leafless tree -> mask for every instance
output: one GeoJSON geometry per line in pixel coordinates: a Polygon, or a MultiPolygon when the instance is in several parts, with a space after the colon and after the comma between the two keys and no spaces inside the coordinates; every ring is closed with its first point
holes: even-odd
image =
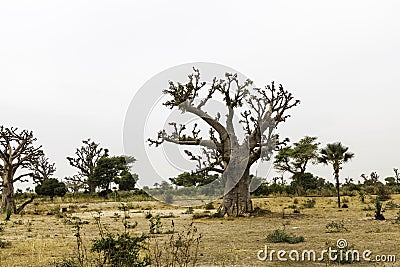
{"type": "Polygon", "coordinates": [[[20,212],[25,206],[33,201],[33,198],[27,201],[17,208],[16,206],[14,192],[14,183],[18,181],[26,181],[26,178],[32,176],[31,172],[24,173],[16,176],[18,170],[30,170],[32,166],[37,165],[40,157],[44,155],[41,146],[35,146],[34,143],[38,140],[33,136],[33,132],[26,130],[20,131],[16,128],[7,128],[1,125],[0,130],[0,158],[2,161],[0,164],[0,172],[2,179],[2,198],[1,211],[3,212],[10,211],[16,214],[20,212]]]}
{"type": "Polygon", "coordinates": [[[63,179],[67,182],[66,183],[67,188],[71,190],[74,196],[79,190],[80,190],[85,188],[86,184],[85,181],[82,176],[78,175],[74,175],[70,177],[66,177],[63,179]]]}
{"type": "Polygon", "coordinates": [[[399,184],[400,184],[400,173],[398,169],[397,168],[393,168],[395,175],[396,183],[399,184]]]}
{"type": "Polygon", "coordinates": [[[32,172],[32,176],[34,183],[38,185],[42,184],[45,180],[49,179],[54,174],[56,170],[55,165],[55,163],[51,163],[49,159],[43,155],[38,158],[38,159],[36,163],[31,165],[30,169],[32,172]]]}
{"type": "Polygon", "coordinates": [[[149,139],[150,145],[160,146],[164,141],[179,145],[194,146],[201,146],[205,156],[195,155],[189,150],[185,151],[189,158],[197,162],[197,169],[194,173],[207,173],[212,172],[222,174],[225,189],[223,202],[219,210],[221,214],[238,215],[252,211],[252,204],[249,191],[250,177],[250,166],[260,159],[269,159],[272,152],[287,141],[280,142],[278,136],[274,131],[278,124],[285,121],[289,116],[285,114],[287,110],[297,105],[300,100],[294,100],[292,94],[283,89],[282,85],[277,86],[273,83],[263,88],[254,88],[251,80],[240,82],[236,74],[226,74],[224,79],[214,78],[210,85],[200,79],[200,71],[195,68],[193,73],[189,75],[187,83],[183,84],[170,81],[168,89],[163,90],[163,93],[171,97],[164,105],[172,109],[177,107],[183,112],[187,112],[197,116],[210,128],[207,137],[200,136],[200,130],[196,123],[191,131],[187,132],[186,125],[179,125],[175,122],[171,122],[172,133],[168,133],[164,130],[159,131],[157,140],[149,139]],[[210,115],[205,109],[211,98],[222,99],[226,107],[226,122],[221,122],[221,113],[210,115]],[[243,127],[245,138],[241,143],[234,125],[234,118],[235,114],[241,117],[240,123],[243,127]]]}

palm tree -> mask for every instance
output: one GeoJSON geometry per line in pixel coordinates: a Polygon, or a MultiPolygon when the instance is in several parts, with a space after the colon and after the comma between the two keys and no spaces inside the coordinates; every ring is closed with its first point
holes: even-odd
{"type": "Polygon", "coordinates": [[[327,144],[326,148],[321,149],[320,153],[321,155],[319,158],[319,162],[320,162],[327,165],[330,164],[333,166],[336,183],[337,196],[338,200],[338,206],[340,209],[340,203],[339,180],[339,170],[342,169],[341,165],[347,162],[354,157],[354,153],[348,152],[348,147],[343,146],[340,142],[335,142],[337,143],[327,144]]]}

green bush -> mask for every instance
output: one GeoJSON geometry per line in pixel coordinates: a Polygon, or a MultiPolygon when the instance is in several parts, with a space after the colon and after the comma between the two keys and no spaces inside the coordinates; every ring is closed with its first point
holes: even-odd
{"type": "Polygon", "coordinates": [[[150,229],[149,230],[150,234],[158,234],[162,233],[162,224],[160,216],[157,214],[154,218],[153,216],[149,218],[150,225],[150,229]]]}
{"type": "Polygon", "coordinates": [[[11,246],[11,242],[10,241],[6,241],[0,240],[0,248],[4,248],[9,247],[11,246]]]}
{"type": "Polygon", "coordinates": [[[335,233],[344,232],[348,232],[348,229],[344,226],[344,222],[343,221],[339,222],[336,222],[332,221],[326,225],[326,232],[329,233],[335,233]]]}
{"type": "Polygon", "coordinates": [[[143,257],[140,256],[140,251],[145,249],[146,245],[147,236],[143,234],[140,236],[132,236],[128,233],[116,234],[108,233],[99,239],[93,240],[91,251],[96,252],[101,255],[103,264],[111,264],[111,266],[138,266],[136,267],[146,266],[150,265],[150,259],[147,255],[143,257]]]}
{"type": "Polygon", "coordinates": [[[376,188],[376,192],[375,192],[377,196],[378,200],[383,201],[387,200],[391,198],[390,193],[386,186],[384,185],[378,185],[376,188]]]}
{"type": "Polygon", "coordinates": [[[35,190],[38,195],[49,196],[51,196],[50,197],[52,201],[54,196],[64,196],[67,192],[68,191],[65,184],[63,182],[59,182],[56,178],[50,178],[46,180],[40,185],[36,186],[35,190]]]}
{"type": "Polygon", "coordinates": [[[307,200],[302,204],[303,208],[314,208],[316,203],[316,200],[314,199],[309,199],[307,200]]]}
{"type": "Polygon", "coordinates": [[[186,211],[182,213],[185,214],[193,214],[194,212],[194,208],[192,207],[188,207],[186,211]]]}
{"type": "Polygon", "coordinates": [[[215,208],[212,202],[208,203],[204,206],[205,211],[206,210],[210,210],[215,209],[215,208]]]}
{"type": "Polygon", "coordinates": [[[272,232],[273,233],[268,234],[267,238],[266,238],[268,242],[275,243],[288,243],[293,244],[297,243],[304,242],[304,237],[302,236],[296,236],[292,234],[286,233],[286,231],[284,230],[277,229],[272,232]]]}

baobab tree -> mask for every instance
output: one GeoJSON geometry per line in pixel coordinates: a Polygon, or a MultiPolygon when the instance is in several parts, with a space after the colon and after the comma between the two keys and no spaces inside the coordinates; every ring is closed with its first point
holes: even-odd
{"type": "Polygon", "coordinates": [[[51,163],[49,159],[43,155],[41,155],[38,159],[36,163],[36,164],[31,165],[30,170],[31,172],[32,170],[32,176],[33,180],[36,185],[40,185],[46,180],[53,177],[52,176],[56,170],[55,163],[51,163]]]}
{"type": "Polygon", "coordinates": [[[70,165],[78,169],[79,174],[72,177],[64,178],[69,182],[71,181],[75,183],[77,182],[77,178],[81,184],[87,185],[90,192],[94,193],[96,188],[95,184],[91,183],[89,177],[92,176],[98,160],[103,157],[108,157],[108,149],[101,148],[99,144],[94,142],[89,139],[82,141],[83,145],[79,148],[77,148],[75,153],[75,157],[66,157],[70,165]],[[72,178],[74,180],[68,180],[72,178]]]}
{"type": "Polygon", "coordinates": [[[41,146],[35,146],[34,144],[37,140],[34,136],[32,131],[24,130],[19,132],[17,128],[6,128],[2,126],[0,128],[0,158],[3,162],[0,162],[0,172],[2,179],[2,197],[1,212],[12,212],[16,214],[20,212],[27,204],[33,201],[33,198],[27,201],[17,208],[16,206],[14,194],[14,183],[18,181],[26,181],[26,178],[32,176],[32,172],[23,173],[16,176],[18,170],[30,170],[33,166],[37,164],[40,157],[44,155],[41,146]]]}
{"type": "Polygon", "coordinates": [[[331,164],[334,170],[335,182],[336,180],[337,199],[338,207],[341,208],[340,201],[340,191],[339,172],[342,168],[342,164],[347,162],[354,157],[354,153],[347,152],[349,148],[343,145],[339,142],[335,142],[337,143],[327,144],[326,148],[321,149],[320,153],[319,162],[327,165],[331,164]]]}
{"type": "Polygon", "coordinates": [[[277,86],[273,83],[263,88],[254,88],[252,80],[239,81],[237,74],[226,73],[224,79],[214,78],[210,85],[200,79],[200,72],[195,68],[193,73],[188,76],[188,81],[184,84],[170,81],[168,89],[163,90],[163,93],[171,98],[163,104],[171,109],[178,108],[183,111],[199,117],[209,130],[207,136],[202,136],[197,124],[195,124],[191,132],[186,131],[186,125],[179,125],[175,122],[170,123],[173,129],[171,133],[167,133],[166,129],[159,131],[157,140],[149,139],[150,144],[158,146],[165,142],[189,146],[201,146],[205,156],[197,155],[188,150],[185,151],[189,158],[197,162],[197,170],[191,171],[193,175],[199,174],[208,175],[212,173],[222,174],[222,179],[224,183],[224,199],[219,211],[221,215],[239,215],[252,211],[252,205],[249,188],[250,182],[250,167],[260,159],[270,159],[271,153],[287,141],[279,141],[279,137],[274,131],[278,124],[285,121],[289,116],[285,113],[301,101],[295,100],[291,93],[285,90],[282,85],[277,86]],[[210,114],[205,110],[211,99],[221,100],[226,108],[226,120],[222,122],[221,113],[210,114]],[[239,140],[238,129],[234,128],[235,123],[234,116],[240,116],[239,122],[243,129],[239,129],[244,135],[243,139],[239,140]]]}

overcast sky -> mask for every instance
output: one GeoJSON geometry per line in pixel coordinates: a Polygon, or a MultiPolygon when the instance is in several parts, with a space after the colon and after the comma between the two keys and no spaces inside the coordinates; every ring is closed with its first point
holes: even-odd
{"type": "MultiPolygon", "coordinates": [[[[90,137],[115,154],[123,154],[123,127],[125,114],[136,91],[151,77],[168,68],[188,62],[213,62],[229,66],[248,76],[260,86],[274,80],[283,85],[303,102],[291,111],[292,117],[279,128],[281,135],[296,141],[305,135],[318,136],[321,143],[340,141],[355,153],[355,159],[343,168],[342,175],[358,179],[361,173],[376,171],[383,177],[393,175],[392,167],[400,167],[399,111],[400,59],[400,1],[256,1],[250,2],[240,1],[39,1],[0,1],[0,101],[1,125],[32,129],[46,153],[57,166],[56,176],[61,178],[76,173],[64,157],[72,155],[83,139],[90,137]]],[[[331,167],[321,166],[309,169],[317,175],[332,178],[331,167]]]]}

